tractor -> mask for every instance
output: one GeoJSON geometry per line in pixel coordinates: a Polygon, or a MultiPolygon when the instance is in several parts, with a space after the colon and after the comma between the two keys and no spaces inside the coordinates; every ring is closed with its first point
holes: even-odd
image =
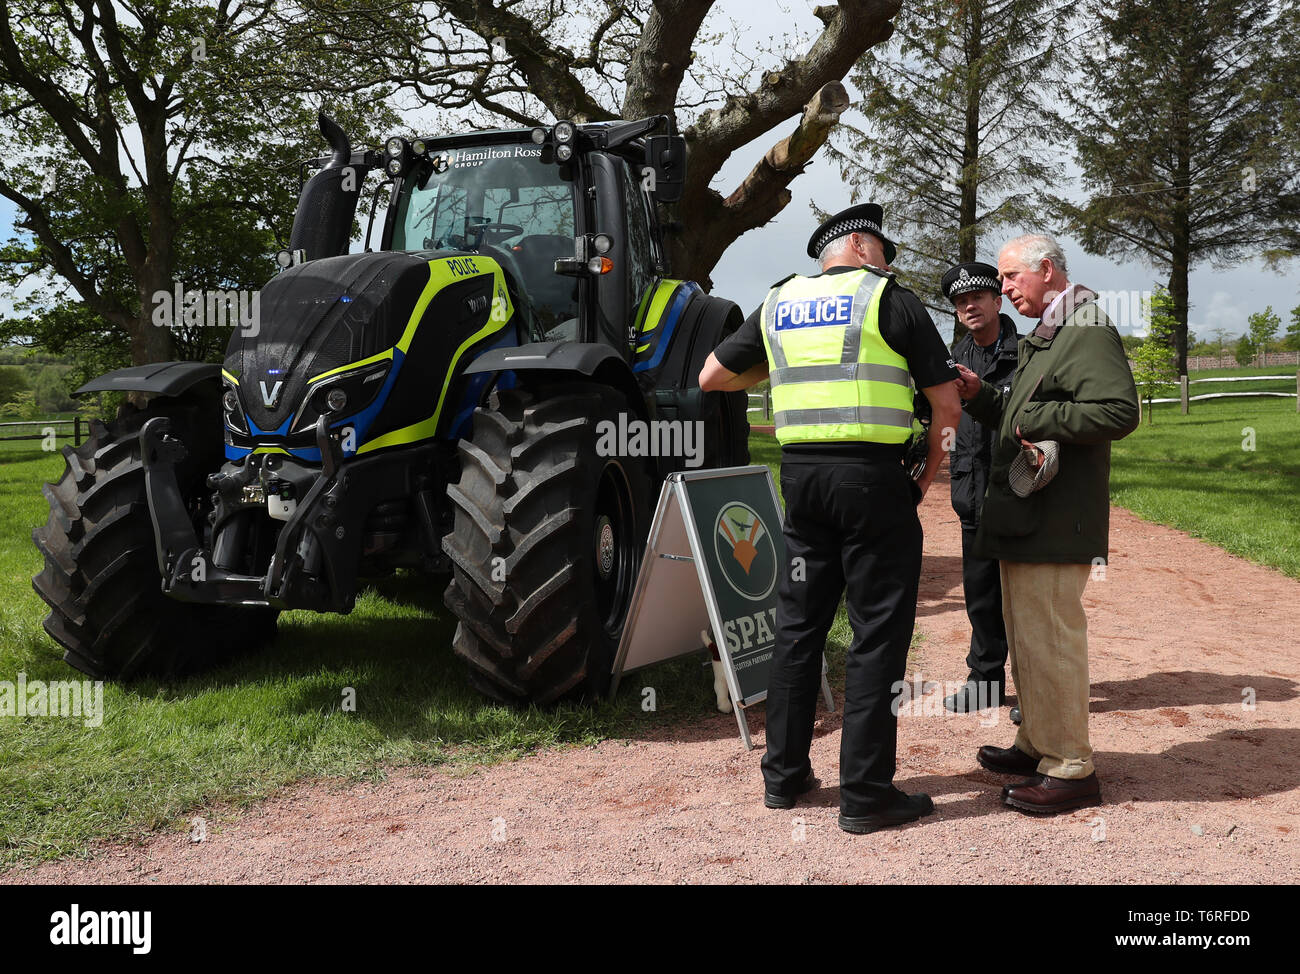
{"type": "Polygon", "coordinates": [[[255,327],[235,327],[223,363],[170,362],[120,369],[86,383],[76,393],[128,393],[113,422],[95,422],[87,442],[63,449],[67,468],[45,488],[51,516],[32,536],[45,561],[32,585],[51,609],[43,624],[72,666],[98,679],[180,678],[266,645],[282,609],[349,613],[364,582],[401,570],[426,574],[458,621],[452,645],[476,688],[501,702],[544,704],[606,692],[661,482],[687,465],[719,467],[748,463],[745,393],[701,393],[696,378],[707,354],[742,321],[738,306],[668,274],[663,234],[682,230],[658,214],[682,195],[687,149],[668,117],[389,139],[381,149],[353,150],[343,129],[322,113],[319,127],[332,153],[307,163],[287,250],[277,255],[279,269],[257,294],[255,327]],[[639,425],[666,443],[677,429],[701,432],[702,450],[611,448],[610,431],[639,425]],[[376,173],[361,252],[351,252],[367,175],[376,173]],[[388,202],[376,229],[376,204],[385,190],[388,202]]]}

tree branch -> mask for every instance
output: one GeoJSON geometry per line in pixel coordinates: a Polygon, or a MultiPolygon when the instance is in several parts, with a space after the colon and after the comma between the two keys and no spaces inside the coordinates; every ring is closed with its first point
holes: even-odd
{"type": "Polygon", "coordinates": [[[814,13],[826,26],[804,57],[787,62],[781,69],[768,72],[757,89],[740,97],[730,96],[722,107],[704,112],[685,132],[691,154],[690,164],[697,174],[702,173],[705,186],[734,151],[797,113],[824,84],[844,78],[858,58],[869,48],[888,39],[894,30],[891,20],[901,7],[901,0],[844,0],[837,6],[816,8],[814,13]]]}

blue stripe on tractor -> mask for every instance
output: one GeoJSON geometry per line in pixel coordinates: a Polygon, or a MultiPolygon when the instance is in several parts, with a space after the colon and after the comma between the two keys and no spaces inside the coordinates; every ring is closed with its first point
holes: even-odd
{"type": "Polygon", "coordinates": [[[664,314],[662,321],[656,326],[659,330],[655,349],[651,359],[634,365],[633,372],[639,372],[658,367],[670,347],[672,335],[686,305],[694,295],[702,290],[696,282],[687,281],[682,284],[664,314]]]}
{"type": "MultiPolygon", "coordinates": [[[[320,459],[319,451],[316,447],[296,449],[276,445],[278,449],[283,449],[292,456],[306,462],[319,463],[320,459]]],[[[254,448],[237,447],[227,444],[224,449],[226,459],[232,461],[242,459],[250,455],[254,448]]],[[[271,446],[274,444],[260,444],[260,446],[271,446]]]]}
{"type": "Polygon", "coordinates": [[[253,421],[246,416],[245,418],[249,429],[250,435],[257,436],[285,436],[296,413],[291,413],[285,420],[278,429],[272,431],[264,430],[257,427],[253,421]]]}
{"type": "MultiPolygon", "coordinates": [[[[331,424],[331,430],[351,425],[354,430],[353,444],[355,449],[349,453],[345,451],[344,457],[354,455],[366,440],[366,436],[375,419],[387,401],[406,356],[399,348],[393,348],[393,363],[379,392],[367,407],[353,416],[331,424]]],[[[319,451],[313,450],[316,454],[319,461],[319,451]]]]}
{"type": "MultiPolygon", "coordinates": [[[[483,389],[491,378],[493,373],[478,373],[468,377],[466,392],[448,426],[448,436],[453,441],[469,437],[471,433],[473,411],[477,406],[483,389]]],[[[516,377],[514,371],[505,371],[498,374],[496,389],[510,389],[516,386],[516,377]]],[[[497,348],[517,346],[518,342],[513,332],[508,332],[498,342],[481,350],[479,354],[497,348]]]]}

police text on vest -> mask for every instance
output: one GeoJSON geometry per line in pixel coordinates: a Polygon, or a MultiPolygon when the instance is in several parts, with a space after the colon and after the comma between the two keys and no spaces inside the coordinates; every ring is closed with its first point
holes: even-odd
{"type": "Polygon", "coordinates": [[[775,309],[775,329],[779,331],[792,328],[827,326],[846,326],[850,324],[852,316],[853,296],[848,294],[802,299],[779,300],[775,309]]]}

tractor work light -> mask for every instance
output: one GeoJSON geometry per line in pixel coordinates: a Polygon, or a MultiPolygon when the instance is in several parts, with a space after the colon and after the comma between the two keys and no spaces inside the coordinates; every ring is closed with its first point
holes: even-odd
{"type": "Polygon", "coordinates": [[[386,165],[386,170],[388,174],[395,177],[401,175],[403,168],[401,158],[391,158],[386,165]]]}
{"type": "Polygon", "coordinates": [[[573,154],[573,148],[571,144],[566,143],[562,143],[556,146],[555,153],[556,159],[560,162],[566,162],[570,160],[573,154]]]}
{"type": "Polygon", "coordinates": [[[597,254],[605,254],[609,253],[613,246],[613,240],[611,236],[605,233],[597,233],[593,239],[593,246],[597,254]]]}
{"type": "Polygon", "coordinates": [[[422,140],[414,140],[410,145],[412,153],[417,156],[423,156],[425,153],[427,148],[426,143],[422,140]]]}
{"type": "Polygon", "coordinates": [[[391,157],[400,159],[403,155],[405,151],[405,141],[399,137],[393,137],[388,140],[386,144],[386,153],[391,157]]]}
{"type": "Polygon", "coordinates": [[[573,122],[566,120],[561,120],[555,125],[553,131],[554,138],[557,144],[570,144],[575,140],[576,134],[576,128],[573,122]]]}
{"type": "Polygon", "coordinates": [[[546,141],[547,134],[545,129],[541,127],[536,127],[531,130],[530,137],[533,143],[540,146],[546,141]]]}

